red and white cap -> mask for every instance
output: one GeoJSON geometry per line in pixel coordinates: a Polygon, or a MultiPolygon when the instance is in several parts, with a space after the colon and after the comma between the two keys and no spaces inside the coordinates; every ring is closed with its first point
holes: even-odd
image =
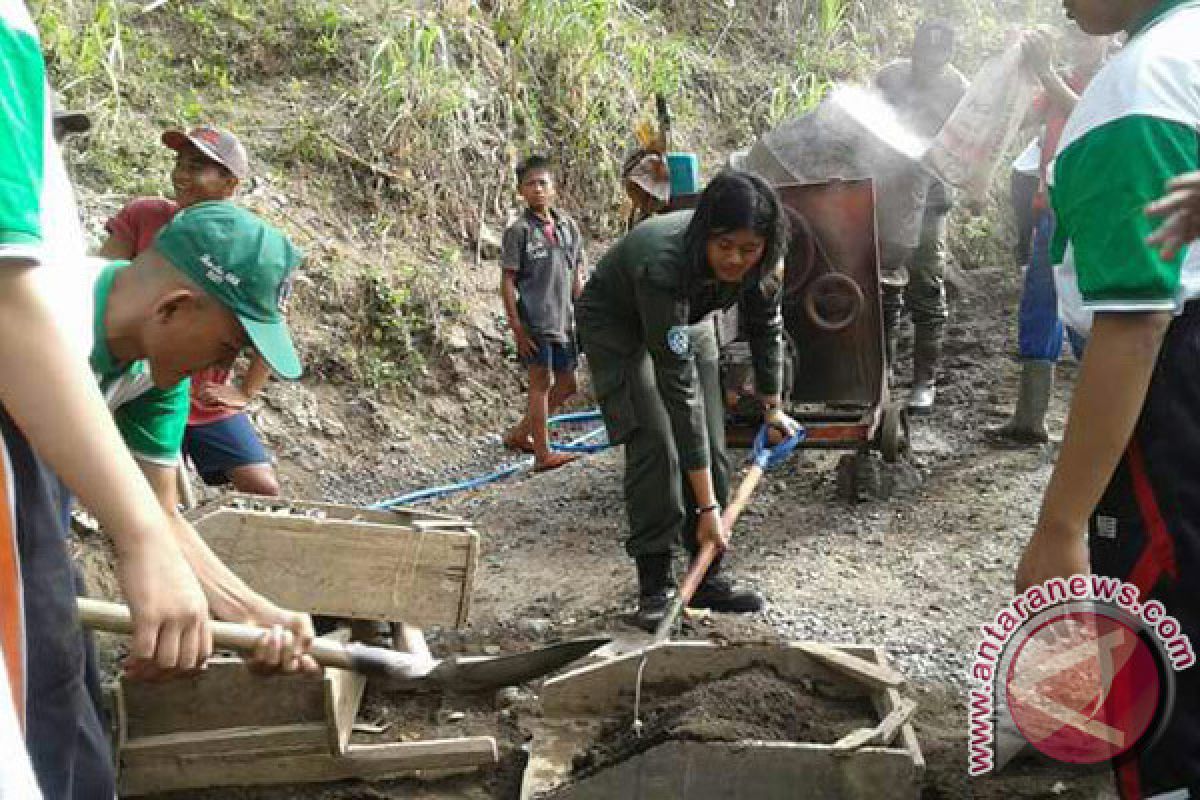
{"type": "Polygon", "coordinates": [[[244,180],[249,174],[248,154],[240,141],[232,132],[203,124],[187,131],[177,130],[169,130],[163,133],[161,139],[164,145],[176,151],[182,150],[187,144],[191,144],[206,156],[229,169],[232,174],[240,180],[244,180]]]}

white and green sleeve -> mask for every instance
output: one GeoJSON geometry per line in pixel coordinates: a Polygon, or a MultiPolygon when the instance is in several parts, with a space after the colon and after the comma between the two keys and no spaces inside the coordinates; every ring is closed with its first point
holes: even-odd
{"type": "Polygon", "coordinates": [[[18,0],[0,0],[0,261],[37,261],[42,239],[42,195],[44,180],[46,126],[48,121],[45,69],[35,28],[24,4],[18,0]]]}
{"type": "Polygon", "coordinates": [[[38,265],[33,276],[37,287],[74,350],[85,358],[91,347],[91,277],[98,269],[87,258],[85,240],[72,189],[60,152],[52,137],[52,103],[36,29],[22,0],[0,0],[0,263],[38,265]]]}
{"type": "Polygon", "coordinates": [[[1187,301],[1200,296],[1200,248],[1193,247],[1168,260],[1145,241],[1161,221],[1145,215],[1145,206],[1162,195],[1171,177],[1200,168],[1200,41],[1194,33],[1200,29],[1200,3],[1184,3],[1142,31],[1098,74],[1081,98],[1064,131],[1050,177],[1057,228],[1052,251],[1064,320],[1076,331],[1087,332],[1092,312],[1180,311],[1187,301]]]}

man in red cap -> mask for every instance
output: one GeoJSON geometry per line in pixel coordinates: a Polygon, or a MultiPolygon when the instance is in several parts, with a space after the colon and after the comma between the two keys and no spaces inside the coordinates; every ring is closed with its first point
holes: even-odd
{"type": "MultiPolygon", "coordinates": [[[[230,483],[239,491],[268,496],[279,495],[280,486],[269,456],[244,409],[269,381],[269,370],[257,356],[252,358],[240,385],[231,384],[231,372],[226,369],[210,369],[192,377],[192,401],[184,447],[205,482],[211,485],[230,483]]],[[[241,181],[250,175],[246,149],[232,132],[203,124],[187,131],[169,130],[162,135],[162,143],[178,153],[171,178],[175,198],[139,197],[130,202],[105,224],[109,235],[98,255],[111,259],[131,260],[149,247],[158,232],[182,209],[202,202],[232,199],[241,181]]]]}

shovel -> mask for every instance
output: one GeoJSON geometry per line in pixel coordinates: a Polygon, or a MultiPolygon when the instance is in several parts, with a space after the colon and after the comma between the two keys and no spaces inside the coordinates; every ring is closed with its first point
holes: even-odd
{"type": "MultiPolygon", "coordinates": [[[[462,692],[476,692],[516,685],[544,676],[588,654],[609,642],[608,638],[595,637],[576,639],[522,653],[491,657],[454,656],[440,660],[354,642],[344,643],[332,639],[316,637],[308,654],[320,665],[348,670],[384,680],[389,687],[417,691],[448,690],[462,692]]],[[[79,596],[77,603],[82,623],[87,627],[112,633],[129,634],[134,630],[128,607],[79,596]]],[[[244,653],[253,652],[262,635],[263,628],[214,620],[210,622],[214,645],[244,653]]]]}
{"type": "MultiPolygon", "coordinates": [[[[764,424],[755,436],[751,458],[752,464],[736,490],[733,498],[722,516],[723,527],[730,532],[742,513],[766,470],[783,462],[806,437],[806,431],[802,428],[786,440],[772,447],[767,447],[769,426],[764,424]]],[[[710,542],[701,547],[689,568],[671,605],[655,632],[652,645],[661,644],[668,639],[683,609],[690,600],[717,555],[717,547],[710,542]]]]}
{"type": "MultiPolygon", "coordinates": [[[[636,677],[633,732],[640,736],[642,724],[639,716],[642,679],[649,649],[668,641],[683,609],[690,600],[706,574],[717,554],[717,547],[710,542],[702,546],[688,570],[665,616],[658,626],[650,643],[643,648],[636,677]]],[[[733,498],[722,517],[723,527],[730,532],[742,513],[766,470],[783,462],[806,437],[806,430],[801,428],[786,440],[772,447],[768,446],[769,426],[763,424],[755,438],[751,458],[752,464],[736,490],[733,498]]]]}

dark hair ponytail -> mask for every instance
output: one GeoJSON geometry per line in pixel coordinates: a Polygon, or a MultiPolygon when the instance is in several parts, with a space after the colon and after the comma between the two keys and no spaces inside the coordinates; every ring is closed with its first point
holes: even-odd
{"type": "Polygon", "coordinates": [[[747,278],[762,276],[762,270],[772,268],[785,256],[789,240],[788,220],[781,203],[772,187],[755,173],[726,168],[711,180],[700,197],[685,235],[687,250],[692,264],[701,264],[706,257],[705,248],[709,238],[735,230],[748,229],[763,237],[766,243],[762,258],[747,278]]]}

